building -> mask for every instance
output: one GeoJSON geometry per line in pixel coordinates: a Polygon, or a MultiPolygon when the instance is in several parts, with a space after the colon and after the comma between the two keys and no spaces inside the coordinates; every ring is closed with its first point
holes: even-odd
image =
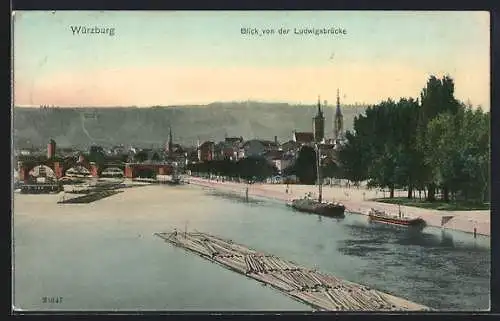
{"type": "Polygon", "coordinates": [[[274,141],[253,139],[248,141],[242,144],[242,149],[239,154],[240,158],[246,157],[250,157],[263,156],[266,152],[273,151],[279,151],[279,145],[274,141]]]}
{"type": "Polygon", "coordinates": [[[299,132],[293,131],[293,136],[292,138],[293,142],[299,143],[301,145],[306,145],[314,143],[314,133],[310,132],[299,132]]]}
{"type": "Polygon", "coordinates": [[[286,142],[282,144],[281,143],[280,150],[281,150],[285,153],[290,154],[294,154],[299,150],[302,145],[302,144],[293,140],[290,140],[286,142]]]}
{"type": "Polygon", "coordinates": [[[336,109],[334,123],[333,125],[334,129],[333,138],[335,143],[338,144],[342,140],[343,136],[343,116],[341,111],[340,104],[339,90],[337,88],[337,94],[336,109]]]}
{"type": "Polygon", "coordinates": [[[313,128],[314,140],[317,144],[318,143],[322,142],[324,139],[324,131],[325,125],[324,127],[325,119],[323,113],[321,109],[320,99],[318,96],[318,101],[317,108],[318,108],[316,116],[313,119],[313,128]]]}
{"type": "Polygon", "coordinates": [[[205,142],[198,146],[198,159],[203,162],[206,161],[210,161],[214,160],[215,144],[214,142],[210,141],[205,141],[205,142]]]}
{"type": "Polygon", "coordinates": [[[239,144],[243,143],[243,137],[239,136],[241,137],[225,137],[224,143],[225,142],[227,144],[231,144],[233,146],[239,146],[239,144]]]}

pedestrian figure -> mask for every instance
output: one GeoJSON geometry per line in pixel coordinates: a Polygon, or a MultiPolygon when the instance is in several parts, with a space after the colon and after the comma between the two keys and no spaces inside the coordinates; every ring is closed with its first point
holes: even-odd
{"type": "Polygon", "coordinates": [[[477,229],[475,226],[473,232],[474,238],[478,237],[477,236],[477,229]]]}
{"type": "Polygon", "coordinates": [[[286,185],[286,193],[287,195],[289,190],[289,186],[287,183],[286,185]]]}

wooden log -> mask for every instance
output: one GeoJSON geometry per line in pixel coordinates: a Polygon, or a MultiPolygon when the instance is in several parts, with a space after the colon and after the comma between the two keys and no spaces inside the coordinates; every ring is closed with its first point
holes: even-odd
{"type": "Polygon", "coordinates": [[[318,278],[316,273],[315,272],[311,272],[309,275],[316,283],[319,287],[320,286],[324,287],[325,284],[318,278]]]}
{"type": "Polygon", "coordinates": [[[325,291],[324,294],[336,308],[337,311],[341,311],[346,309],[345,308],[341,301],[337,300],[329,291],[325,291]]]}
{"type": "Polygon", "coordinates": [[[264,265],[263,265],[262,261],[261,261],[259,256],[254,256],[253,258],[256,263],[257,266],[260,273],[264,273],[265,271],[264,265]]]}
{"type": "Polygon", "coordinates": [[[289,270],[290,271],[294,270],[293,265],[289,264],[289,262],[284,261],[286,260],[278,259],[280,263],[280,265],[282,265],[283,266],[285,270],[289,270]]]}
{"type": "Polygon", "coordinates": [[[217,243],[213,243],[211,244],[214,249],[218,251],[219,255],[221,255],[229,257],[231,257],[238,253],[234,251],[231,251],[217,243]]]}
{"type": "Polygon", "coordinates": [[[347,294],[346,296],[346,293],[340,289],[337,289],[336,292],[336,298],[343,302],[346,307],[347,310],[357,310],[359,309],[357,305],[347,294]]]}
{"type": "Polygon", "coordinates": [[[338,310],[344,310],[345,308],[344,304],[339,300],[336,297],[336,296],[329,291],[325,291],[324,294],[334,303],[338,310]]]}
{"type": "Polygon", "coordinates": [[[259,275],[261,279],[278,288],[283,290],[287,292],[292,291],[295,289],[295,288],[284,282],[274,277],[274,275],[270,274],[262,274],[260,275],[259,275]]]}
{"type": "Polygon", "coordinates": [[[204,244],[209,250],[212,254],[213,255],[218,255],[219,253],[219,251],[213,247],[213,245],[208,242],[204,242],[204,244]]]}
{"type": "Polygon", "coordinates": [[[330,301],[324,296],[321,295],[317,293],[311,293],[307,291],[303,291],[296,293],[296,295],[304,299],[304,301],[311,302],[315,305],[320,307],[325,310],[333,311],[337,310],[337,307],[330,301]]]}
{"type": "Polygon", "coordinates": [[[306,273],[302,271],[299,272],[303,275],[303,277],[309,286],[310,288],[314,288],[318,285],[317,284],[314,280],[311,279],[307,273],[306,271],[306,273]]]}
{"type": "Polygon", "coordinates": [[[258,263],[258,262],[253,255],[250,255],[249,258],[251,260],[253,267],[254,265],[255,272],[261,272],[261,269],[258,263]]]}
{"type": "Polygon", "coordinates": [[[260,268],[258,264],[258,263],[253,255],[249,255],[248,257],[251,262],[252,262],[252,266],[254,267],[255,272],[260,272],[260,268]]]}
{"type": "Polygon", "coordinates": [[[279,279],[293,287],[298,290],[300,290],[302,289],[301,285],[296,283],[295,281],[288,277],[288,275],[285,275],[286,271],[285,273],[281,272],[275,272],[274,271],[273,276],[279,279]]]}
{"type": "Polygon", "coordinates": [[[260,269],[260,272],[265,273],[267,273],[267,270],[265,266],[261,256],[255,258],[260,269]]]}
{"type": "Polygon", "coordinates": [[[352,294],[351,297],[358,305],[360,310],[365,311],[367,311],[377,309],[377,306],[373,304],[374,303],[367,298],[360,296],[356,294],[352,294]]]}
{"type": "Polygon", "coordinates": [[[267,260],[273,267],[276,270],[282,270],[282,269],[276,262],[275,257],[268,257],[267,260]]]}
{"type": "Polygon", "coordinates": [[[207,238],[214,242],[221,244],[223,246],[228,246],[234,250],[241,253],[248,254],[254,254],[257,252],[253,250],[235,243],[230,242],[226,240],[218,238],[208,234],[204,233],[202,235],[207,238]]]}
{"type": "Polygon", "coordinates": [[[359,291],[352,290],[348,289],[347,291],[349,296],[360,306],[360,309],[369,309],[373,306],[372,301],[370,297],[365,295],[359,291]]]}
{"type": "Polygon", "coordinates": [[[225,257],[221,257],[219,256],[214,258],[216,261],[227,266],[228,266],[241,273],[245,273],[245,267],[235,263],[234,261],[229,258],[225,257]]]}
{"type": "Polygon", "coordinates": [[[344,294],[338,289],[331,289],[328,291],[337,302],[339,302],[344,310],[351,310],[353,309],[352,305],[349,301],[345,299],[344,294]]]}
{"type": "Polygon", "coordinates": [[[252,260],[250,255],[247,255],[246,258],[250,267],[250,271],[253,272],[257,272],[257,270],[252,260]]]}
{"type": "Polygon", "coordinates": [[[241,271],[245,272],[247,268],[246,264],[244,262],[236,260],[233,259],[235,258],[229,257],[221,257],[219,256],[218,258],[222,259],[229,262],[232,262],[233,265],[238,267],[241,271]]]}
{"type": "Polygon", "coordinates": [[[304,288],[309,288],[309,285],[307,281],[304,276],[299,272],[301,271],[294,271],[296,272],[292,272],[295,278],[302,284],[304,288]]]}
{"type": "Polygon", "coordinates": [[[249,259],[248,256],[245,256],[244,258],[247,270],[247,273],[253,272],[253,268],[249,259]]]}
{"type": "Polygon", "coordinates": [[[307,288],[307,284],[301,278],[299,274],[298,276],[295,272],[291,272],[287,274],[295,281],[293,282],[295,282],[300,285],[301,289],[301,290],[305,290],[307,288]]]}
{"type": "Polygon", "coordinates": [[[235,253],[239,253],[239,251],[235,250],[231,245],[226,243],[210,240],[214,247],[216,247],[222,251],[226,251],[225,252],[234,254],[235,253]]]}
{"type": "Polygon", "coordinates": [[[265,257],[261,257],[260,260],[263,265],[265,271],[268,272],[272,271],[273,270],[272,268],[267,261],[267,258],[265,257]]]}
{"type": "Polygon", "coordinates": [[[276,257],[275,260],[275,262],[279,265],[281,269],[287,271],[291,270],[288,265],[283,261],[285,260],[280,260],[282,259],[276,257]]]}
{"type": "Polygon", "coordinates": [[[371,297],[372,297],[374,302],[376,302],[379,306],[381,308],[385,307],[383,308],[391,309],[393,305],[382,297],[376,290],[372,290],[369,292],[371,297]]]}

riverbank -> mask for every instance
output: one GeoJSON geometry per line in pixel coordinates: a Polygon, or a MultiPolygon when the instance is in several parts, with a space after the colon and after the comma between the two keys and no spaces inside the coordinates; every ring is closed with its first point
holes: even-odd
{"type": "MultiPolygon", "coordinates": [[[[401,206],[401,210],[405,216],[413,218],[420,217],[426,221],[429,226],[454,230],[471,233],[476,229],[477,234],[490,236],[490,210],[464,211],[449,211],[435,210],[405,206],[401,206]],[[442,226],[442,218],[446,216],[454,216],[442,226]]],[[[207,187],[215,188],[225,190],[244,195],[247,187],[249,196],[264,197],[278,200],[286,202],[292,199],[302,197],[307,193],[312,193],[317,195],[317,186],[307,185],[289,185],[287,193],[285,184],[269,184],[257,183],[248,185],[243,183],[214,181],[197,177],[189,177],[190,184],[207,187]]],[[[373,208],[391,213],[397,213],[399,209],[398,205],[380,202],[370,201],[381,196],[378,191],[364,188],[345,188],[334,186],[323,186],[323,199],[329,201],[340,201],[345,205],[348,212],[352,212],[367,215],[369,210],[373,208]]]]}

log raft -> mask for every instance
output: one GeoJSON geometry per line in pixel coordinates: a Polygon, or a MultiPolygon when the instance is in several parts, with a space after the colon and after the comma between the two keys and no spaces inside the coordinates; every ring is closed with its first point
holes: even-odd
{"type": "Polygon", "coordinates": [[[210,261],[272,287],[287,295],[320,311],[430,311],[428,307],[358,284],[343,280],[336,277],[315,270],[302,267],[292,262],[284,260],[275,256],[259,252],[242,245],[204,233],[198,232],[184,233],[180,232],[154,234],[173,245],[194,253],[210,261]]]}

